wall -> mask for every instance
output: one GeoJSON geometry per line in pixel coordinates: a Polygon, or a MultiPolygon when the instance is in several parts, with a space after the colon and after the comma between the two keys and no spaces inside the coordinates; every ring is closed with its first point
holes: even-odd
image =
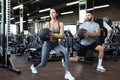
{"type": "Polygon", "coordinates": [[[120,21],[120,4],[115,5],[115,4],[111,5],[110,6],[110,7],[96,10],[93,12],[95,12],[95,16],[98,17],[102,18],[103,17],[107,16],[111,18],[112,21],[120,21]]]}
{"type": "Polygon", "coordinates": [[[60,16],[59,19],[61,21],[65,23],[63,24],[76,24],[77,20],[79,19],[79,15],[78,12],[74,12],[76,13],[66,15],[60,16]]]}

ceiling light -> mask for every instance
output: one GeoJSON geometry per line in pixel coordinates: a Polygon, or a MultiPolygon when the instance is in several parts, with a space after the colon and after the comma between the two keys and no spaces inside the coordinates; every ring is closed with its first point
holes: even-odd
{"type": "Polygon", "coordinates": [[[34,21],[33,20],[33,19],[29,19],[28,22],[34,21]]]}
{"type": "Polygon", "coordinates": [[[23,21],[24,24],[26,21],[23,21]]]}
{"type": "Polygon", "coordinates": [[[42,16],[44,17],[39,17],[42,19],[49,18],[51,16],[42,16]]]}
{"type": "Polygon", "coordinates": [[[41,0],[34,0],[30,1],[27,2],[31,2],[28,4],[33,4],[38,2],[39,1],[43,1],[41,0]]]}
{"type": "Polygon", "coordinates": [[[74,1],[74,2],[67,3],[66,6],[69,6],[77,4],[85,4],[87,2],[85,1],[81,1],[83,2],[78,1],[74,1]]]}
{"type": "Polygon", "coordinates": [[[21,22],[15,22],[15,24],[19,24],[21,22]]]}
{"type": "Polygon", "coordinates": [[[23,4],[21,4],[12,8],[14,9],[12,10],[21,9],[23,8],[23,4]]]}
{"type": "Polygon", "coordinates": [[[109,7],[111,5],[106,4],[108,5],[103,5],[94,7],[94,9],[105,8],[105,7],[109,7]]]}
{"type": "Polygon", "coordinates": [[[30,16],[29,12],[27,15],[28,16],[30,16]]]}
{"type": "Polygon", "coordinates": [[[67,2],[66,6],[74,5],[79,3],[79,1],[76,1],[68,3],[67,2]]]}
{"type": "MultiPolygon", "coordinates": [[[[15,22],[15,24],[19,24],[21,22],[15,22]]],[[[24,24],[26,21],[23,21],[24,24]]]]}
{"type": "Polygon", "coordinates": [[[51,8],[47,8],[45,9],[39,10],[40,13],[43,12],[49,11],[50,9],[51,8]]]}
{"type": "Polygon", "coordinates": [[[37,1],[41,1],[39,0],[34,0],[37,1]]]}
{"type": "Polygon", "coordinates": [[[73,11],[67,11],[69,12],[65,12],[59,13],[62,15],[71,14],[75,12],[73,11]]]}
{"type": "Polygon", "coordinates": [[[12,17],[14,18],[10,18],[10,20],[14,20],[16,18],[12,17]]]}
{"type": "Polygon", "coordinates": [[[87,11],[93,10],[96,9],[105,8],[111,6],[108,4],[106,5],[97,6],[92,8],[87,9],[87,11]]]}
{"type": "Polygon", "coordinates": [[[87,11],[95,10],[93,9],[95,8],[91,8],[87,9],[87,11]]]}

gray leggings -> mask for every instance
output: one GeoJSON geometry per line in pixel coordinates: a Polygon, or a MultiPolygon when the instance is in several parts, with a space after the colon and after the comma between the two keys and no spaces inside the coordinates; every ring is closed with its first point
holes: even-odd
{"type": "Polygon", "coordinates": [[[69,58],[67,50],[61,45],[57,42],[53,43],[48,41],[45,41],[42,48],[41,59],[41,63],[39,63],[36,65],[33,66],[38,67],[44,67],[46,65],[48,56],[50,51],[53,50],[57,52],[59,54],[63,54],[64,56],[64,63],[65,67],[64,65],[65,70],[69,70],[69,58]]]}

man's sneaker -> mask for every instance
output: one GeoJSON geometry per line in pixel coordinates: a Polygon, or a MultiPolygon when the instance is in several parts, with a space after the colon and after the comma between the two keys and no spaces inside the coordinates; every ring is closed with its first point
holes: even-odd
{"type": "Polygon", "coordinates": [[[61,61],[62,62],[62,66],[65,67],[65,63],[63,58],[61,61]]]}
{"type": "Polygon", "coordinates": [[[35,67],[34,68],[34,64],[33,66],[32,64],[30,68],[33,74],[37,74],[38,73],[35,67]]]}
{"type": "Polygon", "coordinates": [[[98,66],[96,70],[101,72],[105,72],[107,70],[102,66],[98,66]]]}
{"type": "Polygon", "coordinates": [[[70,73],[66,73],[64,78],[70,80],[75,80],[75,79],[70,73]]]}
{"type": "Polygon", "coordinates": [[[81,56],[80,61],[85,61],[85,59],[86,58],[82,57],[81,56]]]}

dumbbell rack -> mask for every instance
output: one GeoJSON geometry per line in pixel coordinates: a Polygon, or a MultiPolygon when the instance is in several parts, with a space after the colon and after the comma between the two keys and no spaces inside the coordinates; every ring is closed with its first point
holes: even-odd
{"type": "Polygon", "coordinates": [[[1,46],[0,61],[0,67],[3,68],[9,69],[9,70],[17,73],[21,73],[21,71],[17,69],[16,70],[12,62],[10,56],[11,58],[10,53],[11,55],[11,49],[9,45],[9,38],[8,38],[10,35],[10,12],[11,14],[10,9],[11,9],[10,6],[11,0],[2,0],[1,3],[2,12],[1,23],[1,35],[0,33],[1,37],[1,46]]]}

